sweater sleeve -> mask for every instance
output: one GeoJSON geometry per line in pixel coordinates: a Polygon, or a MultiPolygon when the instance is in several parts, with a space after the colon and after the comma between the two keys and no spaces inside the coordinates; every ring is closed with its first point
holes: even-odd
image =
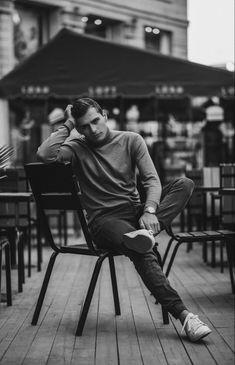
{"type": "Polygon", "coordinates": [[[152,160],[149,154],[146,143],[140,135],[136,135],[133,146],[134,148],[134,159],[136,163],[137,167],[139,171],[141,182],[143,184],[146,194],[146,201],[145,206],[151,206],[156,209],[160,202],[161,195],[162,189],[161,182],[152,160]]]}
{"type": "Polygon", "coordinates": [[[73,128],[73,123],[69,120],[64,123],[64,125],[60,127],[54,132],[42,143],[38,149],[37,154],[37,159],[45,163],[50,163],[58,161],[59,162],[67,162],[72,160],[73,155],[73,151],[67,147],[64,143],[69,136],[71,131],[73,128]]]}

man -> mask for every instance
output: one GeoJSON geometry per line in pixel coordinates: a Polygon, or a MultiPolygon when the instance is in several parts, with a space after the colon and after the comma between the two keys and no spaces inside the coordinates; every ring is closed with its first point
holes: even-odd
{"type": "Polygon", "coordinates": [[[200,340],[212,331],[194,315],[188,311],[178,294],[170,285],[159,265],[157,258],[152,249],[153,241],[153,236],[169,226],[172,221],[185,206],[193,191],[193,182],[185,178],[178,179],[169,184],[162,189],[159,177],[150,158],[146,145],[141,136],[134,132],[110,131],[106,123],[107,118],[98,103],[88,97],[77,100],[65,109],[69,119],[38,148],[38,157],[45,163],[70,161],[78,178],[88,218],[88,223],[97,246],[101,248],[108,248],[119,251],[129,257],[146,286],[158,301],[176,318],[180,320],[189,339],[194,342],[200,340]],[[136,186],[136,168],[138,168],[139,174],[146,193],[146,201],[142,205],[136,186]],[[70,134],[74,127],[81,134],[78,138],[71,139],[70,134]]]}

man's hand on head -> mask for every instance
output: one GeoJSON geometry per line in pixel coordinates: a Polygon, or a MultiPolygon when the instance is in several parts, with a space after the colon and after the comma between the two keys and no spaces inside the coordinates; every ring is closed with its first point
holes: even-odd
{"type": "Polygon", "coordinates": [[[75,121],[71,113],[71,111],[72,105],[70,104],[68,104],[65,110],[65,116],[66,120],[70,120],[73,124],[75,128],[75,121]]]}
{"type": "Polygon", "coordinates": [[[158,220],[158,219],[155,214],[151,214],[146,212],[140,217],[139,222],[140,228],[150,230],[152,230],[154,235],[156,235],[161,232],[159,231],[161,230],[160,223],[158,220]]]}

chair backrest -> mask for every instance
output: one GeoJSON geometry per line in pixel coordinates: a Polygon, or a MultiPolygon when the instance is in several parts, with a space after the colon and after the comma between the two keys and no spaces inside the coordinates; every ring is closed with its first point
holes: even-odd
{"type": "MultiPolygon", "coordinates": [[[[17,171],[13,168],[6,168],[4,169],[5,177],[0,180],[0,192],[17,192],[18,190],[18,175],[17,171]]],[[[15,225],[15,204],[13,203],[1,203],[0,206],[0,226],[1,228],[6,226],[10,227],[15,225]]]]}
{"type": "Polygon", "coordinates": [[[0,191],[3,192],[17,192],[18,190],[18,186],[19,178],[17,170],[14,168],[7,168],[4,170],[5,174],[5,178],[1,180],[0,191]]]}
{"type": "Polygon", "coordinates": [[[219,187],[220,182],[219,181],[219,167],[213,167],[209,166],[211,167],[203,167],[203,186],[208,187],[219,187]]]}
{"type": "MultiPolygon", "coordinates": [[[[202,227],[202,220],[203,216],[202,212],[203,208],[203,196],[202,192],[198,191],[197,192],[195,188],[186,208],[187,210],[187,230],[192,230],[195,225],[197,230],[200,230],[202,227]]],[[[203,184],[203,177],[202,170],[200,169],[194,169],[190,170],[186,170],[185,172],[185,176],[189,178],[194,182],[195,186],[195,187],[204,185],[203,184]]]]}
{"type": "Polygon", "coordinates": [[[43,225],[47,239],[51,246],[55,251],[59,251],[59,249],[54,242],[46,212],[48,210],[72,210],[77,212],[88,248],[94,252],[96,251],[88,228],[84,210],[81,200],[81,193],[77,179],[77,178],[73,172],[70,162],[65,164],[59,163],[44,164],[42,163],[31,163],[26,165],[25,166],[25,170],[34,196],[38,211],[43,222],[43,225]]]}
{"type": "MultiPolygon", "coordinates": [[[[222,190],[221,193],[221,209],[220,214],[221,218],[221,222],[223,226],[230,228],[232,227],[234,230],[235,220],[235,195],[229,194],[230,195],[223,194],[222,190]]],[[[235,188],[235,164],[229,163],[231,164],[220,164],[219,168],[220,170],[220,187],[223,188],[235,188]]]]}
{"type": "MultiPolygon", "coordinates": [[[[204,185],[203,184],[203,174],[201,169],[194,169],[190,170],[186,170],[185,175],[193,181],[195,185],[195,187],[204,185]]],[[[194,191],[190,200],[188,204],[189,204],[191,210],[199,211],[200,212],[202,208],[203,199],[202,198],[202,193],[200,192],[194,191]]]]}

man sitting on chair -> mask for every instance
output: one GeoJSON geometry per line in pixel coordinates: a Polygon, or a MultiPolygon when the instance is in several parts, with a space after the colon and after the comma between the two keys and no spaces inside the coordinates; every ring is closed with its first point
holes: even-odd
{"type": "Polygon", "coordinates": [[[183,210],[193,191],[193,182],[186,178],[180,178],[173,181],[162,188],[159,177],[154,167],[143,138],[138,133],[123,131],[114,131],[109,129],[106,123],[107,117],[97,102],[88,98],[82,98],[67,106],[66,111],[67,120],[57,131],[53,132],[47,140],[42,143],[37,152],[38,158],[45,163],[60,162],[71,162],[75,173],[78,177],[83,199],[83,203],[87,213],[89,226],[95,243],[100,247],[118,251],[129,257],[146,286],[158,302],[162,304],[173,317],[180,320],[189,339],[194,342],[208,335],[211,331],[197,316],[188,311],[178,294],[171,286],[163,273],[153,249],[154,237],[169,226],[175,217],[183,210]],[[142,205],[136,186],[136,167],[138,169],[142,183],[146,193],[146,201],[142,205]],[[74,128],[81,134],[72,139],[70,133],[74,128]]]}

